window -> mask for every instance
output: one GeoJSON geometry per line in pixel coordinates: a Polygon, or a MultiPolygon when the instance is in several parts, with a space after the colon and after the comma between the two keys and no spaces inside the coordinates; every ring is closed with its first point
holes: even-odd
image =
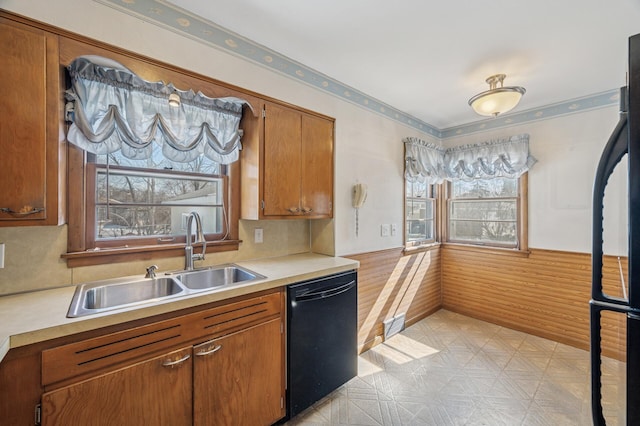
{"type": "Polygon", "coordinates": [[[425,183],[417,182],[411,182],[405,179],[405,247],[409,247],[432,243],[436,242],[436,225],[435,221],[436,215],[436,186],[425,183]]]}
{"type": "Polygon", "coordinates": [[[164,158],[159,151],[146,160],[132,160],[124,158],[119,152],[107,155],[96,155],[88,153],[73,145],[69,145],[69,224],[68,253],[64,255],[70,267],[105,263],[109,262],[183,255],[186,229],[186,214],[194,210],[200,214],[207,244],[207,252],[238,250],[239,189],[238,162],[225,166],[201,156],[189,163],[173,162],[164,158]],[[116,259],[108,256],[121,256],[116,259]]]}
{"type": "MultiPolygon", "coordinates": [[[[67,67],[69,88],[65,91],[68,151],[68,245],[65,257],[69,267],[184,255],[187,214],[193,211],[200,213],[207,243],[207,252],[238,250],[238,223],[240,202],[239,161],[240,139],[242,135],[240,124],[247,101],[233,96],[213,98],[204,93],[221,93],[221,88],[215,82],[189,76],[176,69],[188,90],[180,90],[162,81],[153,82],[145,80],[123,65],[109,58],[96,56],[78,56],[67,67]],[[170,102],[171,96],[178,97],[181,102],[170,102]]],[[[152,64],[141,69],[154,75],[173,75],[163,67],[156,69],[152,64]]],[[[257,138],[257,125],[251,124],[246,138],[257,138]]],[[[247,114],[247,119],[254,120],[255,115],[247,114]]]]}
{"type": "Polygon", "coordinates": [[[522,196],[523,192],[522,185],[526,185],[526,174],[519,178],[510,178],[504,177],[485,179],[476,179],[468,181],[460,180],[454,180],[448,184],[447,217],[447,241],[451,242],[460,243],[524,249],[526,242],[524,235],[526,235],[526,216],[521,213],[526,211],[526,200],[522,196]]]}
{"type": "Polygon", "coordinates": [[[218,239],[223,238],[228,227],[224,201],[227,193],[227,183],[226,168],[202,155],[192,162],[186,163],[173,162],[163,157],[160,146],[154,146],[154,153],[149,159],[139,160],[126,159],[120,151],[107,155],[88,155],[89,176],[86,195],[88,200],[87,219],[87,232],[89,245],[97,247],[122,246],[124,241],[128,244],[157,244],[184,240],[187,216],[193,210],[201,215],[204,232],[218,239]]]}

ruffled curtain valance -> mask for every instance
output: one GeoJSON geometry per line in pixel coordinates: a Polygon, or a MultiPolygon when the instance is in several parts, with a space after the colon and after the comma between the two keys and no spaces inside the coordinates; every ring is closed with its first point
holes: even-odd
{"type": "Polygon", "coordinates": [[[154,143],[162,147],[164,157],[177,162],[190,162],[202,154],[219,164],[228,164],[237,161],[241,147],[241,132],[239,125],[245,100],[235,98],[209,98],[198,92],[177,90],[172,84],[145,81],[119,63],[106,58],[94,56],[83,56],[75,59],[68,67],[73,87],[66,91],[68,120],[72,122],[66,140],[93,154],[107,154],[120,150],[125,157],[132,159],[145,159],[151,157],[154,143]],[[179,107],[169,105],[168,98],[171,93],[177,93],[181,100],[179,107]]]}
{"type": "Polygon", "coordinates": [[[416,138],[410,137],[404,139],[405,149],[405,179],[410,182],[426,182],[430,184],[435,184],[442,183],[446,176],[444,165],[444,157],[445,149],[436,145],[416,138]]]}
{"type": "Polygon", "coordinates": [[[444,149],[415,138],[405,138],[405,178],[411,181],[421,180],[431,184],[440,183],[444,180],[468,180],[498,177],[518,177],[529,170],[537,161],[529,152],[529,135],[521,134],[510,138],[493,140],[477,144],[472,144],[444,149]]]}

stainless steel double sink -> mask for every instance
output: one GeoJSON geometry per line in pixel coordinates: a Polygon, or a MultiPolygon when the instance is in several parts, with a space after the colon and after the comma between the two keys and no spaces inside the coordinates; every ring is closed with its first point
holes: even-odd
{"type": "Polygon", "coordinates": [[[168,273],[164,276],[152,278],[129,277],[82,284],[77,287],[68,312],[67,317],[77,317],[99,313],[107,311],[151,303],[192,294],[224,288],[254,280],[266,278],[262,275],[233,264],[223,265],[186,271],[179,271],[172,273],[168,273]]]}

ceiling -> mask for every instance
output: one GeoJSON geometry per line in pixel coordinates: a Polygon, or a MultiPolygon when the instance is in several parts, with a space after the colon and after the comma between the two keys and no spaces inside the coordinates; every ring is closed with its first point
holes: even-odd
{"type": "Polygon", "coordinates": [[[624,85],[627,62],[627,38],[640,32],[640,0],[452,0],[436,2],[425,0],[326,0],[319,2],[296,0],[171,0],[170,3],[245,37],[343,83],[439,129],[444,129],[485,119],[475,114],[468,105],[468,98],[489,88],[484,79],[493,74],[506,73],[505,86],[524,86],[527,91],[515,112],[531,109],[612,90],[624,85]]]}

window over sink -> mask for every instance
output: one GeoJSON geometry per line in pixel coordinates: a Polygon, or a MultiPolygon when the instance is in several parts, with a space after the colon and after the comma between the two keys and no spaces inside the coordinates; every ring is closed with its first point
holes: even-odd
{"type": "Polygon", "coordinates": [[[147,82],[118,62],[99,56],[79,56],[68,65],[70,88],[65,92],[66,108],[69,172],[68,182],[69,212],[68,253],[64,254],[69,266],[76,266],[183,255],[186,238],[186,224],[189,214],[195,211],[201,216],[208,252],[238,249],[239,185],[239,154],[243,132],[239,127],[247,101],[234,97],[212,98],[200,91],[208,88],[217,93],[219,89],[207,81],[194,78],[182,80],[196,89],[183,91],[161,81],[147,82]]]}
{"type": "Polygon", "coordinates": [[[124,240],[135,239],[140,241],[156,239],[160,242],[172,242],[185,234],[187,216],[192,211],[198,212],[202,218],[203,232],[223,238],[228,227],[224,201],[227,190],[226,167],[203,157],[189,163],[177,163],[164,158],[159,151],[147,160],[130,160],[118,153],[89,156],[89,169],[95,183],[94,188],[86,197],[93,208],[86,213],[90,216],[88,222],[96,224],[91,231],[97,243],[118,243],[124,240]]]}
{"type": "Polygon", "coordinates": [[[105,256],[119,253],[126,254],[128,260],[182,255],[184,250],[187,214],[193,211],[198,212],[202,219],[208,251],[238,250],[239,185],[238,164],[221,165],[202,157],[191,163],[172,163],[164,159],[131,161],[112,155],[96,155],[87,153],[77,147],[69,145],[69,224],[68,253],[64,255],[71,266],[106,263],[105,256]]]}

